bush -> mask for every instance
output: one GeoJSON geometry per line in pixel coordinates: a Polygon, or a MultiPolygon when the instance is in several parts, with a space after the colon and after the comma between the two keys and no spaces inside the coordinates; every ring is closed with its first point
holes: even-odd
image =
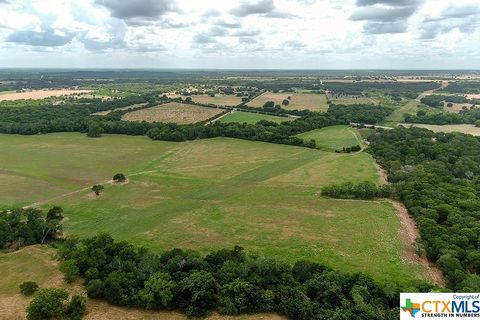
{"type": "Polygon", "coordinates": [[[97,184],[93,186],[91,190],[98,196],[104,189],[104,186],[99,184],[97,184]]]}
{"type": "Polygon", "coordinates": [[[31,295],[37,291],[39,287],[36,282],[32,281],[26,281],[19,285],[20,291],[21,293],[26,296],[31,295]]]}
{"type": "Polygon", "coordinates": [[[71,300],[67,307],[65,312],[69,319],[76,320],[80,320],[84,315],[86,311],[86,298],[83,297],[78,295],[74,295],[71,300]]]}
{"type": "Polygon", "coordinates": [[[113,176],[113,181],[116,182],[125,182],[126,180],[126,176],[122,173],[118,173],[113,176]]]}
{"type": "Polygon", "coordinates": [[[64,303],[68,298],[68,294],[65,289],[49,288],[39,290],[27,308],[27,320],[32,320],[61,319],[65,317],[65,308],[64,303]]]}
{"type": "Polygon", "coordinates": [[[76,279],[79,274],[79,269],[76,264],[76,262],[72,259],[63,262],[60,267],[60,269],[64,274],[64,279],[67,283],[71,283],[72,282],[76,279]]]}

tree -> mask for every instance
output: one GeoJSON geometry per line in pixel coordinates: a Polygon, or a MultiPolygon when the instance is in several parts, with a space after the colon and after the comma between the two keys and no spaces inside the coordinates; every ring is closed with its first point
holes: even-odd
{"type": "Polygon", "coordinates": [[[39,290],[27,308],[27,320],[32,320],[61,319],[65,317],[65,309],[64,304],[68,298],[68,294],[65,289],[51,288],[39,290]]]}
{"type": "Polygon", "coordinates": [[[290,101],[289,103],[289,100],[285,99],[282,101],[282,105],[286,106],[289,105],[290,101]]]}
{"type": "Polygon", "coordinates": [[[104,189],[104,186],[99,184],[97,184],[93,186],[91,190],[98,196],[104,189]]]}
{"type": "Polygon", "coordinates": [[[145,308],[149,309],[158,308],[166,308],[170,303],[174,297],[174,293],[176,289],[176,283],[173,281],[168,273],[158,272],[152,274],[148,280],[144,284],[144,289],[140,290],[139,294],[140,300],[144,303],[145,308]]]}
{"type": "Polygon", "coordinates": [[[126,180],[126,176],[122,173],[118,173],[113,176],[113,181],[118,183],[125,182],[126,180]]]}
{"type": "Polygon", "coordinates": [[[39,287],[36,282],[32,281],[26,281],[19,285],[20,291],[21,293],[26,296],[31,295],[37,291],[39,287]]]}
{"type": "Polygon", "coordinates": [[[275,103],[272,101],[268,101],[264,103],[263,108],[266,109],[273,108],[275,107],[275,103]]]}
{"type": "Polygon", "coordinates": [[[182,295],[186,302],[184,306],[185,311],[188,316],[205,316],[215,305],[216,298],[217,284],[214,278],[210,272],[204,271],[204,270],[191,273],[191,275],[180,282],[180,290],[182,295]]]}
{"type": "Polygon", "coordinates": [[[57,220],[60,221],[63,219],[63,210],[62,208],[58,206],[53,206],[47,213],[47,217],[46,215],[47,221],[53,220],[57,220]]]}
{"type": "Polygon", "coordinates": [[[72,259],[64,261],[61,265],[60,269],[64,274],[64,280],[68,283],[70,283],[74,281],[80,273],[80,271],[76,264],[76,261],[72,259]]]}
{"type": "Polygon", "coordinates": [[[94,122],[89,125],[88,128],[87,136],[92,138],[101,137],[102,132],[103,134],[103,129],[98,123],[94,122]]]}

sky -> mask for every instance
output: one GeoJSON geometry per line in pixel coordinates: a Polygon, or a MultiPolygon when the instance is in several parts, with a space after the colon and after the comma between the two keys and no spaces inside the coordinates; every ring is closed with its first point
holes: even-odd
{"type": "Polygon", "coordinates": [[[180,68],[219,69],[480,69],[480,0],[236,0],[0,0],[0,67],[79,68],[180,68]]]}

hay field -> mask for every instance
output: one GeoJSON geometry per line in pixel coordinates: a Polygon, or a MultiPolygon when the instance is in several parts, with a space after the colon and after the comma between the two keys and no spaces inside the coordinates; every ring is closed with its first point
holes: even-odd
{"type": "Polygon", "coordinates": [[[448,125],[438,125],[418,124],[402,123],[398,125],[402,125],[408,127],[413,126],[427,129],[436,132],[447,132],[445,133],[458,132],[468,134],[476,136],[480,136],[480,127],[476,127],[473,125],[468,124],[448,125]]]}
{"type": "Polygon", "coordinates": [[[11,93],[6,93],[4,94],[0,93],[0,101],[9,101],[25,99],[25,100],[36,99],[42,99],[50,97],[55,97],[71,95],[76,94],[87,94],[91,92],[91,90],[70,90],[64,89],[66,90],[38,90],[29,92],[11,93]]]}
{"type": "Polygon", "coordinates": [[[122,120],[131,121],[137,121],[158,122],[182,124],[188,124],[195,123],[207,120],[217,115],[221,114],[224,110],[222,109],[203,107],[194,105],[171,102],[172,103],[163,104],[150,108],[129,112],[122,116],[122,120]]]}
{"type": "Polygon", "coordinates": [[[402,261],[403,243],[399,234],[400,223],[393,207],[389,202],[336,200],[319,197],[317,193],[322,185],[352,181],[378,181],[378,175],[373,159],[367,153],[343,154],[290,146],[223,138],[200,140],[180,143],[151,141],[144,137],[106,135],[99,139],[90,139],[76,132],[35,136],[18,136],[0,135],[0,166],[4,175],[0,188],[0,204],[25,204],[54,197],[49,203],[60,205],[66,210],[65,232],[82,236],[89,236],[102,232],[111,233],[115,238],[128,240],[160,251],[175,247],[198,249],[203,252],[238,244],[244,246],[249,252],[283,258],[291,262],[301,259],[318,261],[347,272],[363,271],[380,281],[396,281],[404,284],[415,278],[425,278],[420,266],[402,261]],[[124,185],[112,185],[105,183],[105,192],[99,197],[93,197],[88,189],[69,196],[70,191],[110,179],[116,172],[124,172],[129,178],[129,183],[124,185]]]}
{"type": "Polygon", "coordinates": [[[447,107],[446,102],[442,110],[449,112],[458,113],[463,110],[464,106],[465,107],[469,110],[472,106],[472,104],[466,103],[453,103],[453,106],[451,107],[447,107]]]}
{"type": "Polygon", "coordinates": [[[247,104],[248,106],[260,108],[268,101],[272,101],[276,104],[281,105],[283,109],[290,110],[303,110],[320,111],[324,112],[328,110],[328,106],[326,96],[323,94],[292,93],[278,93],[266,92],[251,101],[247,104]],[[291,97],[289,105],[285,106],[281,104],[283,100],[287,99],[289,96],[291,97]]]}
{"type": "Polygon", "coordinates": [[[234,95],[220,95],[218,94],[213,97],[211,97],[208,95],[192,95],[191,97],[194,102],[196,102],[204,104],[211,104],[225,106],[236,106],[242,102],[241,97],[238,97],[234,95]]]}

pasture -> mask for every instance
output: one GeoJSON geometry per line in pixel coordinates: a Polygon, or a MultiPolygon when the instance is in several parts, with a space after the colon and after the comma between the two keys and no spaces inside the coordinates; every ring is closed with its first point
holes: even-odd
{"type": "Polygon", "coordinates": [[[122,116],[122,120],[131,121],[137,121],[158,122],[182,124],[190,124],[205,121],[222,113],[225,110],[221,109],[204,107],[194,105],[171,102],[172,103],[163,104],[150,108],[143,109],[130,112],[127,113],[122,116]]]}
{"type": "Polygon", "coordinates": [[[225,116],[218,120],[219,122],[228,123],[232,122],[243,123],[254,124],[259,121],[264,120],[271,121],[279,123],[286,121],[291,121],[293,118],[273,116],[262,114],[247,112],[241,112],[237,111],[229,114],[225,116]]]}
{"type": "Polygon", "coordinates": [[[373,98],[367,97],[352,96],[346,95],[340,95],[336,96],[331,94],[327,94],[326,96],[330,102],[331,101],[334,104],[341,104],[345,105],[358,104],[375,104],[379,102],[373,98]]]}
{"type": "Polygon", "coordinates": [[[234,95],[223,95],[217,94],[213,97],[212,97],[208,95],[192,95],[191,97],[194,102],[196,102],[204,104],[211,104],[223,106],[236,106],[242,102],[241,97],[238,97],[234,95]]]}
{"type": "Polygon", "coordinates": [[[436,132],[447,132],[445,133],[458,132],[468,134],[476,136],[480,136],[480,128],[470,124],[445,125],[440,125],[418,124],[402,123],[398,125],[402,125],[408,127],[413,126],[427,129],[436,132]]]}
{"type": "Polygon", "coordinates": [[[449,112],[458,113],[463,110],[468,109],[472,108],[472,104],[468,103],[452,103],[452,106],[450,107],[447,106],[447,104],[446,102],[442,110],[449,112]]]}
{"type": "Polygon", "coordinates": [[[277,105],[281,105],[283,109],[290,110],[301,110],[320,111],[325,112],[328,110],[328,106],[326,96],[323,94],[293,93],[287,92],[283,93],[266,92],[246,104],[249,106],[258,108],[262,107],[265,103],[269,101],[273,101],[277,105]],[[282,101],[289,97],[291,97],[287,106],[282,105],[282,101]]]}
{"type": "Polygon", "coordinates": [[[345,125],[341,125],[337,126],[332,126],[314,130],[297,135],[297,137],[307,140],[314,139],[318,148],[325,149],[330,151],[334,151],[340,149],[344,147],[349,147],[357,145],[363,145],[361,137],[356,129],[350,128],[345,125]]]}
{"type": "MultiPolygon", "coordinates": [[[[36,245],[27,247],[13,253],[0,253],[0,273],[10,275],[6,277],[0,277],[0,319],[26,319],[25,309],[32,298],[20,294],[19,285],[25,281],[36,281],[40,288],[61,287],[66,289],[72,294],[85,294],[85,290],[81,283],[67,284],[63,281],[63,274],[59,271],[58,264],[54,257],[56,252],[52,247],[36,245]]],[[[87,304],[87,313],[83,319],[90,320],[140,319],[153,320],[187,320],[186,316],[178,312],[164,311],[151,311],[113,306],[103,301],[88,299],[87,304]]],[[[273,314],[246,315],[237,317],[212,314],[206,320],[247,320],[251,319],[280,320],[284,318],[273,314]]]]}
{"type": "Polygon", "coordinates": [[[365,153],[343,154],[290,146],[223,138],[192,141],[180,143],[151,141],[144,137],[118,136],[108,135],[98,139],[91,139],[75,132],[34,136],[16,136],[0,135],[0,157],[3,179],[0,185],[0,201],[5,207],[14,203],[24,205],[41,200],[55,198],[48,203],[63,206],[66,212],[65,232],[89,237],[103,231],[110,233],[116,238],[128,240],[140,245],[147,245],[157,251],[178,247],[197,249],[205,253],[211,250],[237,245],[244,246],[249,253],[279,257],[291,262],[301,259],[318,261],[346,272],[364,271],[379,281],[389,280],[405,284],[413,279],[425,277],[421,266],[403,261],[403,241],[399,235],[400,223],[392,204],[380,201],[358,201],[327,199],[317,195],[322,185],[352,181],[378,181],[378,174],[372,157],[365,153]],[[108,181],[116,172],[124,172],[129,178],[129,184],[113,185],[104,182],[105,192],[97,198],[87,188],[96,182],[108,181]],[[72,191],[81,189],[78,193],[67,195],[72,191]],[[55,150],[55,157],[51,157],[51,150],[55,150]]]}
{"type": "Polygon", "coordinates": [[[87,94],[91,92],[90,90],[71,90],[39,90],[25,92],[4,93],[0,92],[0,101],[26,100],[37,99],[42,99],[51,97],[55,97],[73,95],[78,95],[87,94]]]}

